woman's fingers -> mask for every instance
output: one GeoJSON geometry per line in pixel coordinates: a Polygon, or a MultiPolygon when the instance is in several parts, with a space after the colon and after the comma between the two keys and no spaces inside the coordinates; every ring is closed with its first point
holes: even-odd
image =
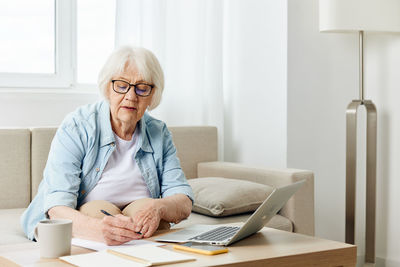
{"type": "Polygon", "coordinates": [[[149,228],[149,224],[147,223],[145,224],[144,224],[141,230],[141,235],[142,233],[143,237],[146,237],[146,234],[149,228]]]}
{"type": "Polygon", "coordinates": [[[140,232],[145,238],[152,236],[153,234],[157,229],[159,225],[160,221],[160,216],[153,210],[149,210],[151,211],[138,212],[133,219],[135,227],[136,228],[134,228],[136,232],[140,232]]]}
{"type": "Polygon", "coordinates": [[[123,244],[132,240],[131,238],[127,238],[112,236],[103,236],[106,244],[109,245],[119,245],[123,244]]]}
{"type": "Polygon", "coordinates": [[[134,225],[132,219],[132,218],[125,216],[121,214],[119,214],[115,216],[106,216],[103,218],[107,223],[112,225],[116,227],[129,229],[133,229],[134,225]]]}
{"type": "Polygon", "coordinates": [[[134,229],[135,232],[139,232],[142,233],[143,223],[143,219],[144,218],[135,216],[134,220],[134,224],[132,225],[134,225],[132,229],[134,229]]]}
{"type": "Polygon", "coordinates": [[[133,229],[134,225],[131,218],[121,215],[114,216],[116,217],[107,216],[102,219],[102,230],[103,236],[105,240],[108,245],[113,245],[122,244],[129,241],[134,239],[138,239],[142,238],[142,235],[136,233],[133,229]]]}
{"type": "Polygon", "coordinates": [[[110,233],[106,232],[103,236],[106,241],[106,243],[110,245],[111,244],[117,244],[119,245],[127,242],[133,240],[132,238],[128,237],[121,236],[117,235],[114,235],[110,233]]]}
{"type": "Polygon", "coordinates": [[[159,225],[159,221],[155,220],[152,220],[151,222],[147,224],[148,226],[148,228],[145,233],[141,233],[143,234],[145,238],[151,237],[153,234],[157,229],[159,225]]]}

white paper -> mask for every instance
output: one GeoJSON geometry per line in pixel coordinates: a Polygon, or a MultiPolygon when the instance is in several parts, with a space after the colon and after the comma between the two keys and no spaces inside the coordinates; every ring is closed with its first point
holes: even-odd
{"type": "Polygon", "coordinates": [[[100,251],[108,249],[120,248],[134,246],[145,245],[162,246],[166,244],[164,244],[141,239],[139,240],[133,240],[124,244],[116,246],[109,246],[104,243],[88,240],[77,238],[72,238],[72,245],[86,248],[98,251],[100,251]]]}
{"type": "Polygon", "coordinates": [[[150,245],[144,245],[142,246],[136,246],[117,248],[112,248],[111,250],[120,254],[126,255],[145,260],[146,261],[153,265],[157,265],[169,263],[188,261],[197,259],[194,257],[169,250],[150,245]]]}
{"type": "Polygon", "coordinates": [[[60,257],[60,259],[68,262],[74,265],[82,267],[94,267],[92,266],[101,267],[108,267],[112,266],[125,267],[142,267],[146,265],[119,257],[106,252],[107,251],[102,251],[98,252],[95,252],[84,254],[69,256],[60,257]]]}
{"type": "Polygon", "coordinates": [[[34,247],[36,248],[24,250],[22,255],[21,256],[21,251],[18,250],[5,252],[0,253],[0,257],[1,256],[8,259],[17,264],[26,267],[33,267],[37,261],[38,262],[40,259],[40,251],[39,247],[34,247]]]}

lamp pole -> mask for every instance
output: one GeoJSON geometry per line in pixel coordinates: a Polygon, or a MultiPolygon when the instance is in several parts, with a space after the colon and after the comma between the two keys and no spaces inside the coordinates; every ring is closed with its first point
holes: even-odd
{"type": "Polygon", "coordinates": [[[346,112],[346,214],[345,235],[346,243],[355,244],[355,218],[356,196],[356,179],[357,153],[357,110],[360,105],[364,105],[366,109],[367,122],[366,133],[367,137],[366,144],[366,207],[365,262],[375,263],[375,231],[376,209],[376,161],[377,139],[377,113],[376,108],[371,100],[364,100],[364,65],[363,63],[364,59],[363,44],[364,32],[359,30],[359,99],[351,102],[348,106],[346,112]]]}
{"type": "Polygon", "coordinates": [[[364,32],[363,31],[359,31],[359,99],[362,103],[364,100],[364,63],[363,65],[364,59],[364,51],[363,53],[364,48],[364,44],[363,40],[364,36],[364,32]]]}

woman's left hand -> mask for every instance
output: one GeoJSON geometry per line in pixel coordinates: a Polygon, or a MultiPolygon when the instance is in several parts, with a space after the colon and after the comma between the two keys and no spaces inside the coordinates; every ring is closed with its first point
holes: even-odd
{"type": "Polygon", "coordinates": [[[161,212],[161,207],[156,199],[153,199],[147,203],[138,211],[136,213],[133,217],[134,231],[141,233],[143,237],[147,238],[153,235],[153,234],[157,229],[160,223],[161,217],[162,217],[161,212]]]}

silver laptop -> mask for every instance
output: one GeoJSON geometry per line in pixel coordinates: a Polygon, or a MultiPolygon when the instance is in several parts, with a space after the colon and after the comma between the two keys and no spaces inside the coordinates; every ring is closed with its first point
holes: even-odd
{"type": "Polygon", "coordinates": [[[289,199],[305,182],[304,180],[283,187],[275,188],[271,194],[266,199],[241,227],[218,225],[204,225],[198,224],[187,227],[185,229],[161,236],[155,239],[158,241],[169,242],[194,242],[227,246],[233,243],[251,235],[257,232],[264,227],[267,222],[282,208],[289,199]]]}

